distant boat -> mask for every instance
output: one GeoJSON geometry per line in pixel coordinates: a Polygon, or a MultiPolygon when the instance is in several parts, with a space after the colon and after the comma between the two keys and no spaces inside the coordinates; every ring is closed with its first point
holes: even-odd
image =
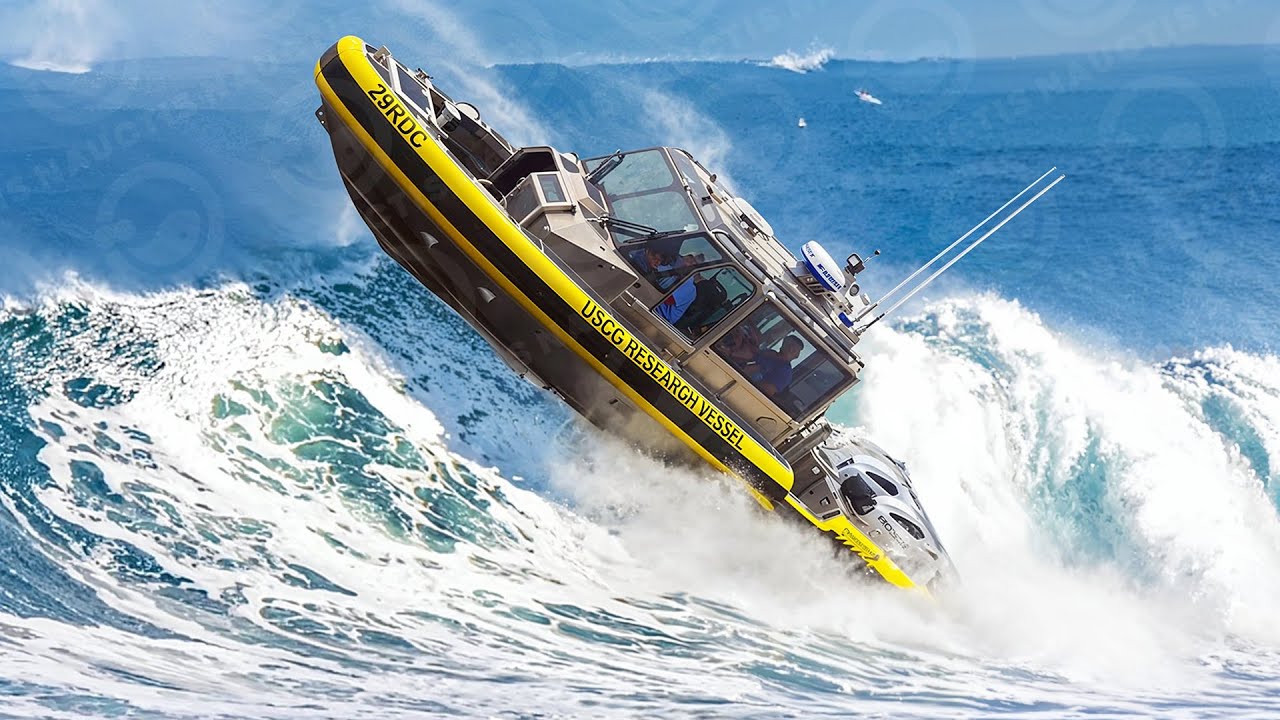
{"type": "Polygon", "coordinates": [[[857,96],[860,100],[871,104],[878,105],[882,104],[881,100],[872,96],[869,92],[864,89],[857,90],[857,96]]]}
{"type": "Polygon", "coordinates": [[[799,128],[803,128],[807,127],[807,123],[803,117],[800,117],[798,121],[797,125],[799,128]]]}

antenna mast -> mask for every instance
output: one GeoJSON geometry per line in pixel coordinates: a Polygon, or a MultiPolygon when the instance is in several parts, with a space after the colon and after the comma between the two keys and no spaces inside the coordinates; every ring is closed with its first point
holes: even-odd
{"type": "MultiPolygon", "coordinates": [[[[855,331],[860,335],[882,319],[895,311],[912,297],[938,277],[1065,178],[1065,174],[1059,176],[1003,218],[998,223],[924,280],[913,287],[887,310],[855,331]]],[[[855,321],[869,314],[936,262],[985,225],[1056,170],[1056,165],[1025,188],[977,225],[953,242],[875,302],[865,308],[856,316],[855,321]]]]}

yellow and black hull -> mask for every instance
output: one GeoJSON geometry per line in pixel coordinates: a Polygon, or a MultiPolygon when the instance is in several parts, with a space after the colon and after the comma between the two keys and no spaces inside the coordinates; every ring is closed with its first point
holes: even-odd
{"type": "Polygon", "coordinates": [[[792,494],[793,470],[779,452],[729,410],[704,395],[653,350],[640,334],[514,221],[441,141],[441,132],[408,110],[373,66],[363,41],[349,35],[330,48],[317,63],[314,76],[322,98],[320,113],[331,140],[340,173],[356,207],[386,252],[470,322],[512,366],[534,376],[596,425],[633,436],[642,425],[682,446],[717,468],[741,478],[765,507],[792,510],[848,547],[891,584],[909,588],[918,586],[867,536],[842,516],[824,520],[814,517],[792,494]]]}

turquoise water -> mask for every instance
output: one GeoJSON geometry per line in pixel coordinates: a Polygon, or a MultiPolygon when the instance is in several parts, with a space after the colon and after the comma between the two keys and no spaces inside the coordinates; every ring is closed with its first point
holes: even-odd
{"type": "Polygon", "coordinates": [[[81,76],[0,67],[0,108],[9,122],[0,151],[0,286],[8,298],[0,317],[0,715],[60,717],[785,716],[1273,716],[1280,708],[1280,638],[1272,615],[1280,597],[1279,363],[1276,344],[1280,97],[1267,50],[1205,48],[1102,57],[886,64],[833,61],[804,75],[750,62],[495,66],[466,76],[423,42],[412,55],[509,135],[590,154],[659,143],[684,144],[750,199],[792,247],[814,238],[840,253],[882,249],[865,285],[880,292],[1055,163],[1069,179],[863,344],[866,379],[832,414],[906,460],[966,583],[939,608],[848,579],[812,535],[761,516],[733,486],[660,465],[580,425],[562,405],[514,377],[468,327],[383,256],[349,209],[314,110],[309,68],[321,46],[263,63],[212,58],[101,63],[81,76]],[[874,108],[851,95],[865,85],[885,102],[874,108]]]}

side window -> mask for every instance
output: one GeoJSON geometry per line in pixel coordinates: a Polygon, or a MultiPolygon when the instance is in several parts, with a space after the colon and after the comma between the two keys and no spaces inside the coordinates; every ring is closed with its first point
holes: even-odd
{"type": "Polygon", "coordinates": [[[680,281],[699,268],[723,261],[723,256],[704,234],[684,237],[661,237],[647,241],[623,245],[619,249],[636,271],[658,290],[665,291],[675,287],[680,281]]]}
{"type": "Polygon", "coordinates": [[[682,281],[661,301],[653,309],[654,313],[666,320],[684,335],[691,343],[695,342],[734,310],[748,300],[753,292],[753,287],[736,268],[721,266],[696,271],[682,281]]]}
{"type": "Polygon", "coordinates": [[[732,366],[757,389],[794,417],[804,415],[848,384],[853,379],[847,368],[837,362],[826,352],[818,348],[771,304],[764,304],[712,346],[718,355],[732,366]]]}
{"type": "Polygon", "coordinates": [[[672,161],[683,181],[689,185],[695,196],[706,195],[705,190],[693,165],[684,154],[677,150],[671,152],[672,161]]]}
{"type": "Polygon", "coordinates": [[[397,63],[395,68],[400,87],[400,94],[411,102],[420,112],[423,117],[430,117],[432,106],[425,90],[408,71],[397,63]]]}
{"type": "Polygon", "coordinates": [[[853,378],[847,367],[837,361],[824,351],[817,351],[797,363],[792,382],[783,395],[780,406],[794,412],[795,416],[803,415],[819,404],[827,401],[852,383],[853,378]]]}

